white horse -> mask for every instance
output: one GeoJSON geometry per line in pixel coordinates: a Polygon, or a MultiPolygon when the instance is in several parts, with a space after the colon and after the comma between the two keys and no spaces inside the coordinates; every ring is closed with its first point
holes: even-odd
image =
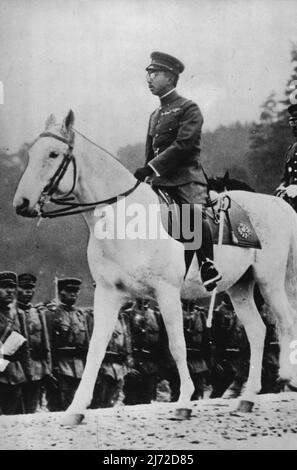
{"type": "MultiPolygon", "coordinates": [[[[28,217],[36,216],[45,201],[51,194],[69,196],[73,192],[78,202],[76,208],[96,207],[93,203],[98,202],[96,213],[92,210],[83,214],[90,231],[87,253],[90,270],[96,283],[94,299],[94,330],[90,344],[83,376],[72,403],[66,413],[68,423],[78,423],[83,417],[83,413],[90,403],[96,378],[121,307],[130,295],[152,297],[157,300],[167,329],[170,349],[178,368],[181,384],[177,409],[188,408],[193,389],[187,365],[180,296],[190,299],[209,295],[202,285],[196,260],[192,264],[184,283],[185,266],[183,245],[170,237],[166,239],[145,237],[133,239],[114,237],[99,240],[96,231],[98,227],[112,234],[118,223],[117,216],[122,216],[122,204],[135,209],[134,203],[148,211],[150,205],[158,205],[158,197],[148,184],[141,183],[122,200],[111,200],[110,206],[99,202],[120,194],[134,187],[136,179],[121,163],[80,135],[75,134],[75,144],[72,152],[74,115],[71,110],[59,126],[52,115],[47,119],[45,131],[36,139],[29,152],[29,162],[17,188],[13,203],[18,214],[28,217]]],[[[290,344],[297,336],[296,294],[297,284],[297,216],[290,206],[277,197],[241,191],[233,191],[228,194],[246,210],[262,244],[262,250],[229,246],[222,246],[220,265],[223,277],[218,290],[228,292],[238,316],[244,326],[250,345],[250,368],[245,390],[239,403],[239,409],[244,410],[248,402],[254,402],[261,388],[261,371],[264,342],[266,329],[253,300],[253,289],[256,281],[263,297],[278,320],[280,331],[280,378],[296,383],[297,377],[297,366],[290,361],[290,344]]]]}

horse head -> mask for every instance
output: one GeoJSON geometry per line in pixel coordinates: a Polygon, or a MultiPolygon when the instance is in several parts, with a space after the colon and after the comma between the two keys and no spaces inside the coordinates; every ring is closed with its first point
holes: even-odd
{"type": "Polygon", "coordinates": [[[246,183],[240,180],[239,180],[231,178],[230,177],[228,170],[221,178],[221,176],[217,176],[208,180],[209,188],[211,190],[218,192],[218,193],[226,191],[235,190],[240,190],[252,192],[255,192],[253,188],[252,188],[246,183]]]}
{"type": "Polygon", "coordinates": [[[45,129],[34,142],[28,152],[29,156],[28,164],[21,178],[16,191],[13,202],[17,214],[26,217],[35,217],[39,215],[43,204],[55,194],[64,195],[69,192],[75,183],[75,162],[72,154],[74,139],[74,133],[72,129],[74,121],[74,113],[70,109],[62,124],[57,124],[53,113],[47,118],[45,125],[45,129]],[[72,160],[73,165],[69,165],[72,160]]]}

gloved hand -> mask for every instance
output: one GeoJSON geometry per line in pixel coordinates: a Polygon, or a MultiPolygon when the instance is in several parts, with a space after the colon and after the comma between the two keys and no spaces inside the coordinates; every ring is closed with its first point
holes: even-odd
{"type": "Polygon", "coordinates": [[[286,193],[288,197],[293,198],[297,197],[297,185],[295,184],[291,184],[293,185],[289,185],[286,189],[286,193]]]}
{"type": "Polygon", "coordinates": [[[285,193],[286,189],[286,188],[282,183],[280,186],[276,188],[275,192],[275,196],[279,197],[283,197],[285,193]]]}
{"type": "Polygon", "coordinates": [[[146,177],[150,176],[153,174],[153,170],[148,166],[146,166],[137,169],[134,174],[135,178],[136,178],[141,181],[144,181],[146,177]]]}

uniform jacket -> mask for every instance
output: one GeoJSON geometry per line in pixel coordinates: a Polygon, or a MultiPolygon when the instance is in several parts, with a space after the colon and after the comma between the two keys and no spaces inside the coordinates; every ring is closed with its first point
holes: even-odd
{"type": "MultiPolygon", "coordinates": [[[[26,377],[30,377],[29,351],[26,341],[13,356],[11,361],[3,372],[0,372],[0,382],[12,385],[20,384],[26,381],[26,377]]],[[[0,311],[0,339],[3,344],[13,330],[21,334],[25,337],[24,327],[24,317],[17,314],[14,308],[10,308],[9,311],[0,311]]]]}
{"type": "Polygon", "coordinates": [[[149,308],[147,308],[142,312],[134,311],[131,316],[131,328],[134,364],[136,369],[148,374],[154,374],[158,372],[160,366],[164,360],[164,356],[163,352],[166,336],[164,338],[165,331],[161,316],[160,314],[149,308]]]}
{"type": "Polygon", "coordinates": [[[41,307],[35,308],[31,305],[28,306],[18,305],[18,315],[23,314],[24,316],[24,332],[28,343],[30,359],[29,358],[31,380],[35,381],[40,380],[44,377],[51,374],[52,365],[51,356],[50,340],[46,322],[45,312],[41,307]]]}
{"type": "Polygon", "coordinates": [[[156,186],[177,186],[192,182],[196,182],[206,184],[206,181],[200,160],[200,149],[201,129],[203,122],[203,118],[199,107],[192,101],[179,96],[175,90],[161,101],[161,106],[153,112],[150,118],[146,144],[146,164],[149,164],[160,176],[153,175],[152,180],[152,184],[156,186]]]}
{"type": "Polygon", "coordinates": [[[81,379],[82,376],[89,343],[89,332],[85,313],[81,310],[75,307],[68,307],[61,303],[55,304],[47,305],[47,322],[50,335],[52,353],[53,371],[55,375],[62,375],[81,379]]]}
{"type": "Polygon", "coordinates": [[[289,147],[286,153],[285,160],[286,158],[285,168],[282,180],[282,183],[286,186],[293,184],[297,184],[297,142],[296,142],[289,146],[289,147]]]}
{"type": "Polygon", "coordinates": [[[206,362],[210,353],[210,346],[206,324],[206,320],[204,312],[200,311],[197,311],[188,313],[184,312],[184,331],[187,350],[187,361],[190,372],[195,373],[203,372],[208,370],[206,362]]]}
{"type": "Polygon", "coordinates": [[[279,364],[279,355],[280,349],[278,336],[277,325],[275,320],[269,311],[267,306],[265,303],[261,311],[261,316],[264,323],[266,327],[266,332],[264,348],[263,359],[263,368],[268,364],[273,365],[278,368],[279,364]]]}
{"type": "MultiPolygon", "coordinates": [[[[122,380],[128,371],[128,363],[131,358],[132,360],[132,348],[130,324],[130,318],[128,314],[122,311],[121,310],[111,338],[108,344],[102,364],[99,371],[98,382],[100,382],[100,375],[108,375],[117,380],[122,380]]],[[[91,334],[93,329],[93,311],[90,309],[86,309],[89,329],[91,334]]]]}
{"type": "Polygon", "coordinates": [[[128,371],[128,359],[132,359],[132,348],[130,324],[129,316],[125,313],[121,312],[118,319],[110,341],[108,345],[104,359],[99,372],[101,374],[112,376],[115,380],[122,380],[128,371]]]}
{"type": "Polygon", "coordinates": [[[222,364],[226,363],[233,369],[236,374],[237,378],[246,378],[249,362],[250,351],[249,344],[243,325],[239,321],[234,311],[228,306],[226,306],[223,301],[222,303],[215,312],[212,328],[212,334],[214,362],[217,364],[222,364]]]}

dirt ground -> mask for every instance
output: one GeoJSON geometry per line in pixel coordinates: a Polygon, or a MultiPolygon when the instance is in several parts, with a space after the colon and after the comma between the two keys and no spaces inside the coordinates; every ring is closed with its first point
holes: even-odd
{"type": "Polygon", "coordinates": [[[284,393],[276,395],[261,395],[252,413],[244,414],[236,413],[237,400],[231,399],[200,400],[192,403],[192,417],[187,421],[174,421],[174,403],[158,403],[152,404],[87,411],[84,422],[75,428],[66,428],[61,426],[62,413],[38,413],[34,415],[0,416],[1,433],[0,449],[48,449],[52,450],[61,449],[77,450],[84,449],[118,450],[123,449],[164,450],[243,449],[297,449],[297,393],[284,393]]]}

